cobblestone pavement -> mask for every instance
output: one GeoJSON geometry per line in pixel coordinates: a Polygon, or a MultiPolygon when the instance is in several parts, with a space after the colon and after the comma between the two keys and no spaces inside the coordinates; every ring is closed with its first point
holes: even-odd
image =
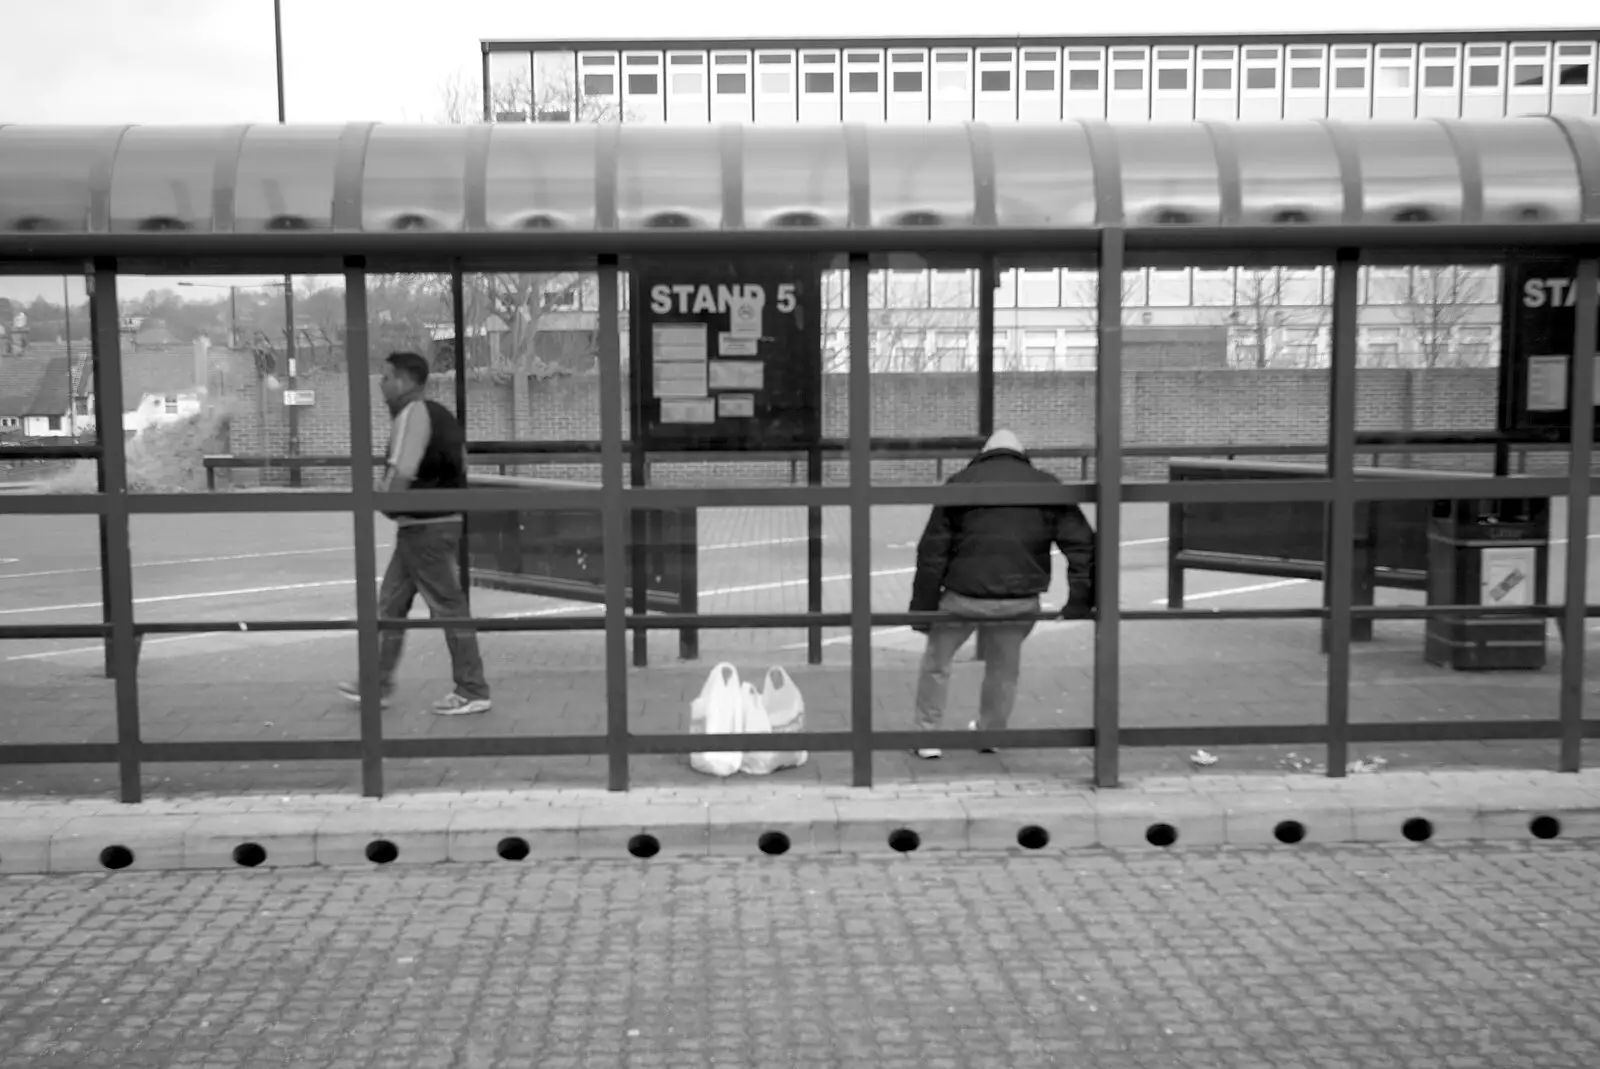
{"type": "Polygon", "coordinates": [[[1600,982],[1600,851],[1574,844],[1291,848],[1160,853],[972,854],[872,858],[466,865],[404,869],[3,878],[0,892],[0,1066],[22,1068],[253,1066],[491,1069],[502,1067],[760,1067],[1214,1069],[1590,1067],[1600,1061],[1600,1021],[1591,1010],[1600,982]]]}

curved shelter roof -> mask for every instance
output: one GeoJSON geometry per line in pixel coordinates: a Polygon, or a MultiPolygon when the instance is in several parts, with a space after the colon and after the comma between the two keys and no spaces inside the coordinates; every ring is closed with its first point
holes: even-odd
{"type": "Polygon", "coordinates": [[[1116,124],[1097,121],[992,125],[667,126],[570,124],[426,126],[376,124],[203,127],[140,126],[90,127],[0,126],[0,236],[424,232],[449,233],[707,231],[963,229],[1055,230],[1103,227],[1229,227],[1600,224],[1600,121],[1556,117],[1506,120],[1208,122],[1116,124]]]}

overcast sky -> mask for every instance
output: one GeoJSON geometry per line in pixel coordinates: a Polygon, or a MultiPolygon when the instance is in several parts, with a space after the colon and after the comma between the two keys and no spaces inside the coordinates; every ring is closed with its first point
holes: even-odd
{"type": "MultiPolygon", "coordinates": [[[[482,38],[530,38],[942,34],[1053,34],[1497,29],[1584,26],[1599,21],[1597,0],[1556,0],[1519,4],[1479,0],[1343,0],[1339,3],[1143,1],[1127,5],[1053,3],[1048,0],[986,0],[981,4],[915,4],[905,0],[811,0],[789,4],[702,0],[679,4],[648,0],[556,4],[510,0],[282,0],[287,115],[290,122],[434,121],[439,111],[439,85],[461,72],[477,77],[482,38]]],[[[10,0],[0,28],[0,123],[224,123],[276,121],[273,0],[10,0]]],[[[29,299],[40,291],[59,295],[59,286],[0,279],[0,295],[29,299]]]]}

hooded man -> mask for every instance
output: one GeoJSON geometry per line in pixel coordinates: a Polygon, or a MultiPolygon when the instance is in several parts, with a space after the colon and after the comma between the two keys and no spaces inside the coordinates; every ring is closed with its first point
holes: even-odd
{"type": "MultiPolygon", "coordinates": [[[[1040,612],[1040,597],[1051,585],[1051,545],[1058,546],[1066,560],[1068,598],[1060,616],[1065,619],[1088,619],[1094,614],[1095,535],[1081,509],[1073,504],[935,507],[918,545],[910,611],[942,611],[962,617],[955,621],[915,627],[928,635],[916,693],[916,725],[920,731],[940,728],[948,689],[950,665],[959,649],[977,629],[986,664],[978,719],[968,726],[975,730],[1004,730],[1014,705],[1022,645],[1035,626],[1033,620],[1007,620],[1040,612]]],[[[1008,429],[995,432],[971,464],[948,480],[948,484],[999,483],[1035,484],[1043,490],[1061,485],[1055,476],[1032,466],[1018,437],[1008,429]]],[[[926,748],[913,751],[926,760],[941,757],[940,749],[926,748]]]]}

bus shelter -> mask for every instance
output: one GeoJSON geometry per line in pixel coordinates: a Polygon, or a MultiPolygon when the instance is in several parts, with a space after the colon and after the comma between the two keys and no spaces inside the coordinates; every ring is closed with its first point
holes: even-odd
{"type": "MultiPolygon", "coordinates": [[[[1580,768],[1582,739],[1600,735],[1600,722],[1585,718],[1582,640],[1569,642],[1561,666],[1559,715],[1547,723],[1501,720],[1364,725],[1349,720],[1351,641],[1367,621],[1554,617],[1567,637],[1585,633],[1587,579],[1595,384],[1596,327],[1600,225],[1600,125],[1586,120],[1138,125],[631,128],[627,126],[96,128],[0,127],[0,271],[83,273],[90,285],[98,426],[118,426],[123,409],[117,280],[126,274],[340,274],[345,281],[346,355],[351,411],[371,408],[368,275],[407,270],[463,272],[552,268],[592,270],[598,278],[601,484],[597,487],[489,485],[458,491],[378,493],[367,463],[352,463],[349,489],[207,496],[128,493],[125,439],[109,433],[98,446],[34,447],[29,456],[95,459],[98,494],[0,497],[0,513],[97,516],[108,617],[102,624],[0,625],[0,638],[68,637],[106,641],[116,688],[115,744],[0,744],[0,763],[115,762],[123,801],[139,801],[147,761],[359,760],[364,794],[383,794],[385,758],[606,754],[612,790],[628,788],[630,755],[742,748],[738,736],[632,733],[628,720],[628,633],[790,626],[850,628],[849,729],[763,739],[768,749],[848,752],[854,785],[871,786],[874,752],[920,746],[1091,748],[1097,785],[1115,786],[1123,746],[1300,744],[1326,747],[1328,775],[1343,776],[1351,744],[1375,739],[1558,738],[1562,770],[1580,768]],[[239,622],[254,632],[345,629],[358,634],[362,704],[358,738],[273,742],[149,742],[140,737],[139,637],[216,630],[215,621],[135,622],[129,517],[178,512],[350,512],[358,577],[375,575],[374,512],[409,508],[474,512],[588,510],[601,516],[604,618],[475,618],[480,632],[604,631],[606,730],[574,737],[385,738],[375,671],[380,630],[439,628],[433,620],[379,620],[374,584],[358,582],[352,620],[239,622]],[[758,377],[763,340],[792,334],[790,352],[810,351],[807,310],[821,269],[846,272],[850,352],[870,351],[869,271],[910,258],[978,271],[980,435],[993,429],[992,283],[998,263],[1073,263],[1097,272],[1094,473],[1048,492],[1009,486],[874,486],[870,465],[892,442],[874,441],[867,361],[848,363],[849,438],[829,443],[817,424],[813,377],[802,361],[758,377]],[[1094,505],[1098,540],[1092,726],[931,735],[873,723],[872,628],[927,623],[938,615],[873,610],[869,510],[879,504],[967,506],[1069,502],[1094,505]],[[1333,274],[1326,460],[1311,471],[1230,473],[1152,484],[1125,478],[1122,274],[1130,266],[1242,262],[1326,266],[1333,274]],[[1410,439],[1356,432],[1357,273],[1366,264],[1464,262],[1504,264],[1509,296],[1500,427],[1470,443],[1497,448],[1496,471],[1477,477],[1375,478],[1356,466],[1357,450],[1410,445],[1410,439]],[[849,508],[849,611],[776,614],[651,612],[623,549],[641,510],[689,510],[733,505],[849,508]],[[1125,728],[1119,721],[1119,632],[1125,620],[1320,620],[1328,669],[1323,719],[1294,726],[1125,728]],[[1358,519],[1376,506],[1466,498],[1491,501],[1567,500],[1564,604],[1380,606],[1360,600],[1358,519]],[[1121,600],[1121,506],[1134,502],[1300,504],[1323,518],[1325,601],[1317,608],[1126,607],[1121,600]],[[649,486],[639,470],[651,448],[801,451],[806,486],[649,486]],[[1566,445],[1566,475],[1512,476],[1511,449],[1527,441],[1566,445]],[[618,328],[624,274],[634,287],[631,361],[618,328]],[[828,486],[818,473],[827,451],[844,460],[848,483],[828,486]],[[718,383],[689,353],[716,346],[718,383]],[[704,375],[697,392],[645,388],[704,375]],[[1557,299],[1522,305],[1531,280],[1557,299]]],[[[373,428],[351,421],[350,458],[374,456],[373,428]]]]}

